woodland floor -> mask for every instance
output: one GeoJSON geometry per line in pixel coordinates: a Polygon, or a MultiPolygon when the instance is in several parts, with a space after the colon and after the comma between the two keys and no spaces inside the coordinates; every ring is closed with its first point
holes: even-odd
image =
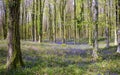
{"type": "MultiPolygon", "coordinates": [[[[103,47],[106,45],[103,43],[100,44],[99,54],[99,58],[95,63],[92,59],[92,47],[86,44],[75,45],[69,44],[64,44],[56,43],[58,44],[52,43],[42,43],[40,44],[35,42],[35,43],[28,41],[22,41],[22,49],[23,57],[26,67],[24,68],[20,68],[16,70],[11,71],[10,70],[9,75],[120,75],[120,55],[118,54],[116,54],[116,46],[112,46],[112,43],[111,46],[109,49],[103,47]]],[[[0,75],[4,75],[5,71],[5,66],[7,54],[7,45],[6,41],[0,41],[0,75]]]]}

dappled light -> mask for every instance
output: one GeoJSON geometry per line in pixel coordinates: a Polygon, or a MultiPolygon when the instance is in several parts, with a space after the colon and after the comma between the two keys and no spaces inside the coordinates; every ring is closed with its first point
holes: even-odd
{"type": "Polygon", "coordinates": [[[0,0],[0,75],[120,75],[120,0],[0,0]]]}
{"type": "MultiPolygon", "coordinates": [[[[82,49],[81,48],[85,46],[83,45],[77,45],[78,46],[79,46],[76,50],[76,45],[71,45],[67,45],[63,47],[61,43],[61,45],[58,44],[42,43],[41,44],[32,42],[26,42],[22,41],[21,46],[22,47],[21,49],[23,53],[23,59],[25,63],[26,66],[23,68],[19,68],[15,70],[9,72],[9,75],[17,74],[20,75],[28,75],[26,74],[33,75],[40,74],[45,75],[43,74],[48,74],[55,75],[53,74],[61,75],[65,74],[66,75],[77,75],[88,74],[92,75],[97,74],[107,74],[118,75],[120,72],[119,73],[120,67],[119,69],[120,65],[120,55],[118,54],[116,54],[116,46],[110,47],[109,49],[107,48],[101,48],[99,51],[99,56],[100,56],[98,60],[97,61],[93,61],[92,55],[92,51],[90,47],[88,45],[86,48],[82,49]]],[[[1,69],[0,74],[5,73],[5,68],[4,68],[6,60],[7,52],[7,46],[5,45],[1,47],[0,48],[0,66],[1,64],[0,71],[1,69]]],[[[0,42],[1,45],[3,43],[1,42],[0,42]]],[[[7,44],[6,42],[5,44],[7,44]]]]}

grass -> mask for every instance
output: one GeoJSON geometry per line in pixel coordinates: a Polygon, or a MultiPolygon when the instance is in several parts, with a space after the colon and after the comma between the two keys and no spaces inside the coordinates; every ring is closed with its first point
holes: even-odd
{"type": "MultiPolygon", "coordinates": [[[[106,48],[101,48],[99,51],[99,60],[95,62],[92,59],[92,47],[88,45],[67,45],[50,43],[44,43],[38,44],[40,43],[35,43],[27,41],[22,41],[21,45],[22,48],[23,58],[26,66],[23,68],[19,68],[15,70],[11,70],[8,75],[120,75],[120,55],[118,54],[116,54],[116,46],[113,46],[108,49],[106,48]]],[[[4,67],[6,62],[7,52],[7,45],[6,41],[0,41],[0,75],[4,75],[5,73],[5,69],[4,67]]]]}

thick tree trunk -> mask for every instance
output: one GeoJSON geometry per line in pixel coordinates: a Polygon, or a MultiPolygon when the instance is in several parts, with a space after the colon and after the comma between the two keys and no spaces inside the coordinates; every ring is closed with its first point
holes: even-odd
{"type": "Polygon", "coordinates": [[[18,0],[9,0],[9,6],[8,4],[9,8],[10,13],[9,11],[10,18],[10,22],[11,21],[8,27],[9,32],[7,33],[9,33],[8,36],[8,49],[7,64],[7,68],[8,70],[16,68],[19,66],[24,66],[22,58],[22,55],[20,45],[20,38],[19,27],[19,23],[20,9],[20,0],[16,1],[18,0]]]}

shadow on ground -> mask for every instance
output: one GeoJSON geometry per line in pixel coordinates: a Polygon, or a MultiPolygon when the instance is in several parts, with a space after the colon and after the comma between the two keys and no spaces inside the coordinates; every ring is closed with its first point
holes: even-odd
{"type": "MultiPolygon", "coordinates": [[[[100,49],[99,52],[100,59],[98,61],[94,62],[93,63],[92,56],[92,50],[90,49],[84,50],[80,49],[68,48],[62,49],[58,48],[54,48],[54,49],[49,46],[44,44],[44,49],[43,47],[43,43],[42,45],[36,44],[32,44],[30,47],[30,44],[26,45],[26,47],[25,44],[23,46],[22,44],[23,58],[26,65],[24,68],[19,68],[15,70],[12,70],[8,72],[9,74],[7,75],[89,75],[104,75],[102,74],[109,75],[119,75],[120,73],[120,59],[119,61],[120,57],[119,54],[116,54],[116,46],[110,47],[109,49],[105,48],[104,49],[100,49]]],[[[7,53],[6,47],[2,48],[0,48],[0,75],[4,75],[5,74],[5,70],[3,66],[5,65],[5,64],[7,53]]],[[[59,46],[58,44],[57,46],[59,46]]]]}

